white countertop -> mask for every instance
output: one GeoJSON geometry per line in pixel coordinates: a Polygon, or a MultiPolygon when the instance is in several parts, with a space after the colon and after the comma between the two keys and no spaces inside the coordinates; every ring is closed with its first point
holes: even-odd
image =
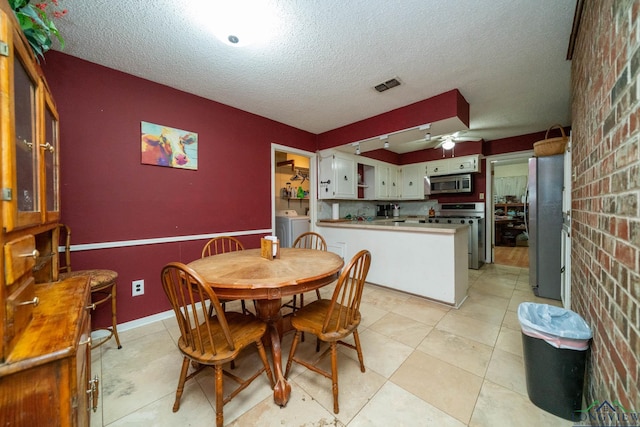
{"type": "Polygon", "coordinates": [[[386,230],[391,231],[416,232],[436,234],[454,234],[466,230],[469,226],[465,224],[415,223],[396,222],[392,219],[378,219],[380,220],[364,221],[326,222],[320,220],[315,224],[319,227],[347,228],[356,229],[386,230]]]}

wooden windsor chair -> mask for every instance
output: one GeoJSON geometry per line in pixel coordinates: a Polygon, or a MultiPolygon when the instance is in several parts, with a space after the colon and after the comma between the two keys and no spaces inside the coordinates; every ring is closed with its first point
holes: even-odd
{"type": "Polygon", "coordinates": [[[361,320],[361,315],[359,309],[363,290],[371,259],[371,254],[366,250],[362,250],[355,255],[343,270],[338,280],[331,300],[321,299],[313,302],[297,310],[291,319],[291,325],[296,330],[286,367],[285,378],[288,378],[293,361],[332,380],[332,385],[334,405],[334,413],[339,413],[338,394],[338,376],[337,343],[357,351],[361,372],[365,372],[361,346],[357,329],[361,320]],[[331,357],[331,372],[327,372],[319,368],[316,363],[312,363],[301,359],[295,356],[301,336],[303,332],[314,334],[320,340],[331,344],[320,357],[325,357],[330,351],[331,357]],[[355,345],[341,341],[353,333],[355,345]]]}
{"type": "Polygon", "coordinates": [[[185,384],[206,368],[214,368],[216,404],[216,426],[223,427],[223,406],[230,401],[265,371],[272,390],[275,385],[272,372],[262,342],[262,338],[268,326],[251,314],[234,312],[225,312],[214,292],[195,271],[181,263],[173,262],[166,265],[161,272],[161,277],[163,289],[175,313],[181,334],[178,340],[178,347],[183,356],[183,360],[173,408],[173,412],[178,412],[185,384]],[[234,361],[242,351],[251,344],[255,345],[262,363],[256,371],[247,379],[243,379],[223,369],[223,365],[234,361]],[[225,397],[223,386],[223,375],[237,382],[238,386],[225,397]],[[214,316],[208,315],[207,300],[213,308],[214,316]],[[194,370],[188,375],[190,365],[194,370]]]}
{"type": "Polygon", "coordinates": [[[64,224],[58,224],[60,242],[64,245],[65,249],[64,254],[64,261],[58,255],[58,262],[59,280],[64,280],[71,277],[84,276],[89,276],[92,302],[92,309],[95,310],[100,304],[111,302],[111,317],[112,323],[110,327],[95,328],[93,331],[104,330],[110,333],[96,343],[92,343],[92,348],[96,348],[110,340],[112,337],[115,338],[118,350],[122,348],[117,330],[117,311],[116,300],[118,272],[107,269],[94,269],[72,270],[71,265],[71,231],[70,227],[64,224]]]}

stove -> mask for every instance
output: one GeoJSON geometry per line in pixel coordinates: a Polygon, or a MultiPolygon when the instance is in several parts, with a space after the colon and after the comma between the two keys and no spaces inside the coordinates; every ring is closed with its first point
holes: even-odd
{"type": "Polygon", "coordinates": [[[410,215],[406,217],[404,221],[406,223],[426,223],[427,221],[427,217],[425,216],[418,216],[410,215]]]}
{"type": "Polygon", "coordinates": [[[474,269],[478,269],[484,264],[485,240],[484,236],[485,234],[484,220],[485,212],[484,203],[459,203],[455,204],[440,204],[438,210],[439,214],[435,217],[427,218],[427,223],[460,224],[464,224],[469,225],[469,268],[474,269]]]}

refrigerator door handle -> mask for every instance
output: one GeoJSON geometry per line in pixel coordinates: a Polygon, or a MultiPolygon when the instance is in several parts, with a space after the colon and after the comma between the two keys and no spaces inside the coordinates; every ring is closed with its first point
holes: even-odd
{"type": "Polygon", "coordinates": [[[523,209],[524,215],[525,231],[527,235],[527,239],[529,235],[528,224],[528,214],[527,209],[529,196],[529,192],[528,187],[525,194],[525,197],[523,209]]]}

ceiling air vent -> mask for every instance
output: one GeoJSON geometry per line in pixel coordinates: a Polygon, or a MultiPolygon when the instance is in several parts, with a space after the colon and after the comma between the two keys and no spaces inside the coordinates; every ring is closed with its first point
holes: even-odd
{"type": "Polygon", "coordinates": [[[401,83],[396,77],[385,82],[379,84],[374,87],[378,92],[382,92],[392,88],[400,85],[401,83]]]}

